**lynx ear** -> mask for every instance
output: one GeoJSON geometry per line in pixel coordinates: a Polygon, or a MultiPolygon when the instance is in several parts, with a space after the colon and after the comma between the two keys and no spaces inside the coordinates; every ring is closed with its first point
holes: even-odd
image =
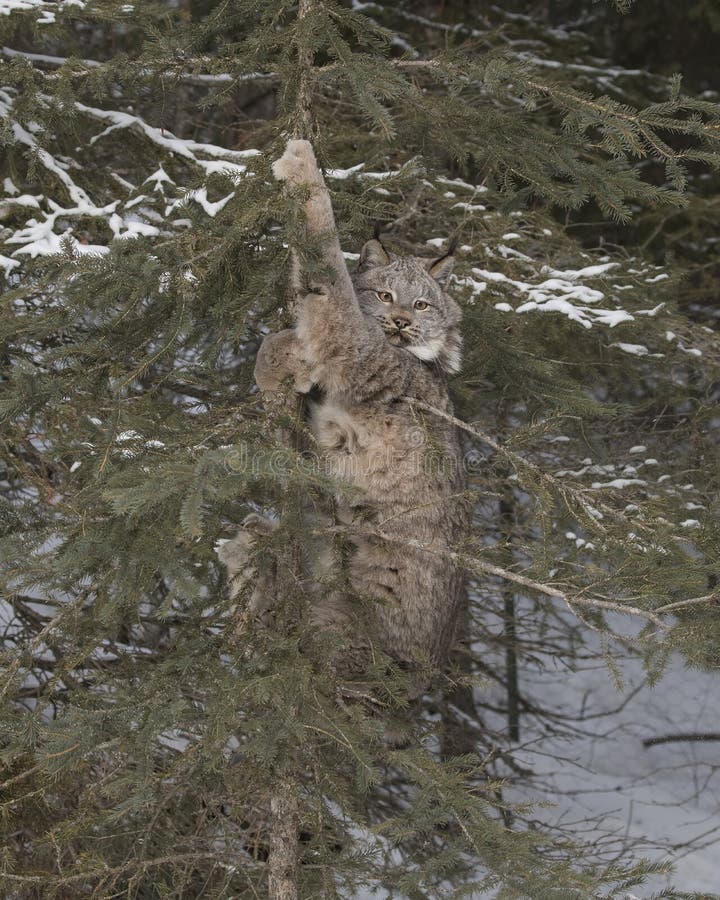
{"type": "Polygon", "coordinates": [[[360,272],[365,269],[386,266],[391,262],[391,257],[385,249],[380,241],[375,238],[366,242],[362,248],[360,255],[359,268],[360,272]]]}
{"type": "Polygon", "coordinates": [[[443,285],[452,272],[454,264],[454,255],[458,242],[457,236],[454,236],[451,240],[445,253],[440,257],[426,263],[426,267],[430,276],[443,285]]]}
{"type": "Polygon", "coordinates": [[[428,267],[428,274],[441,284],[445,283],[447,279],[452,272],[454,264],[454,257],[451,250],[443,256],[435,260],[429,262],[428,267]]]}

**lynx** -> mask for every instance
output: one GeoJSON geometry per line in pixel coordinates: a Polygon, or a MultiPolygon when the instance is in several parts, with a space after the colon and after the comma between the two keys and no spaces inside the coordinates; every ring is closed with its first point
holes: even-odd
{"type": "MultiPolygon", "coordinates": [[[[302,197],[307,231],[322,241],[325,276],[313,275],[312,289],[298,299],[296,328],[266,336],[258,354],[254,376],[262,393],[277,391],[288,379],[301,394],[313,390],[308,422],[325,466],[332,476],[357,488],[358,501],[337,500],[337,519],[353,534],[348,573],[351,590],[344,596],[323,597],[312,612],[319,625],[347,631],[347,658],[360,646],[376,645],[399,663],[415,667],[442,665],[453,641],[464,594],[463,575],[448,557],[468,529],[469,515],[459,436],[450,420],[428,411],[428,407],[453,415],[445,377],[460,368],[459,307],[443,288],[454,264],[451,253],[434,260],[392,255],[376,237],[363,246],[357,270],[351,277],[337,239],[330,198],[309,141],[292,139],[272,170],[290,192],[302,197]],[[372,600],[372,628],[360,636],[354,626],[358,595],[372,600]]],[[[223,547],[221,555],[236,583],[246,569],[251,537],[243,533],[223,547]]],[[[255,585],[253,597],[259,611],[267,609],[267,584],[255,585]]],[[[302,277],[296,260],[296,279],[302,277]]]]}

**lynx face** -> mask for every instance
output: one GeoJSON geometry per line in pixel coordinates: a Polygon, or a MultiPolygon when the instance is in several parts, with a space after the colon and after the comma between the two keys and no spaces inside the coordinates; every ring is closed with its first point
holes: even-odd
{"type": "Polygon", "coordinates": [[[447,372],[457,372],[460,367],[460,338],[457,328],[460,317],[460,308],[441,287],[452,268],[452,256],[436,260],[426,260],[415,257],[392,258],[377,240],[368,242],[362,250],[359,270],[353,279],[361,311],[379,322],[391,344],[405,349],[423,361],[436,363],[447,372]]]}

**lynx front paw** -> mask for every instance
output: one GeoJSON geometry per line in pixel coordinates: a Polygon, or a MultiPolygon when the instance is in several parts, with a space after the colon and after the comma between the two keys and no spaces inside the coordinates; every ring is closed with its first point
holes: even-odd
{"type": "Polygon", "coordinates": [[[300,393],[307,393],[312,386],[309,364],[303,359],[295,330],[288,329],[278,333],[266,335],[257,354],[254,376],[257,385],[262,393],[273,393],[281,390],[284,381],[291,378],[294,389],[300,393]]]}
{"type": "Polygon", "coordinates": [[[242,522],[242,528],[254,534],[269,534],[277,528],[277,522],[259,513],[252,512],[245,516],[242,522]]]}
{"type": "Polygon", "coordinates": [[[285,151],[280,159],[273,163],[272,169],[276,179],[296,185],[318,183],[319,172],[313,149],[309,141],[301,139],[288,140],[285,151]]]}

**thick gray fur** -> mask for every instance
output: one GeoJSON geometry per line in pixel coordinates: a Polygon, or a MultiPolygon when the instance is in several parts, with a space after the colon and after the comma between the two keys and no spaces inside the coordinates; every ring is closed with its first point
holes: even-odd
{"type": "MultiPolygon", "coordinates": [[[[298,299],[296,328],[266,336],[258,355],[254,377],[262,392],[276,392],[287,379],[302,393],[318,387],[323,399],[311,404],[310,425],[325,466],[333,476],[360,489],[358,504],[338,501],[338,522],[352,526],[362,508],[364,528],[374,534],[354,536],[348,571],[353,592],[375,600],[372,626],[362,638],[357,635],[355,605],[349,596],[324,597],[313,613],[318,625],[348,631],[348,656],[375,643],[400,663],[442,665],[452,645],[464,595],[463,576],[446,554],[456,549],[468,530],[469,512],[458,430],[447,420],[412,405],[416,399],[446,414],[453,414],[444,374],[460,367],[459,307],[442,288],[452,266],[452,256],[434,260],[391,256],[377,239],[368,242],[363,249],[357,273],[349,274],[336,234],[330,198],[309,141],[291,140],[272,170],[291,192],[301,190],[308,233],[321,239],[329,276],[313,276],[313,290],[298,299]]],[[[232,579],[247,568],[249,542],[239,536],[223,555],[232,579]]],[[[256,587],[252,603],[264,608],[256,587]]]]}

